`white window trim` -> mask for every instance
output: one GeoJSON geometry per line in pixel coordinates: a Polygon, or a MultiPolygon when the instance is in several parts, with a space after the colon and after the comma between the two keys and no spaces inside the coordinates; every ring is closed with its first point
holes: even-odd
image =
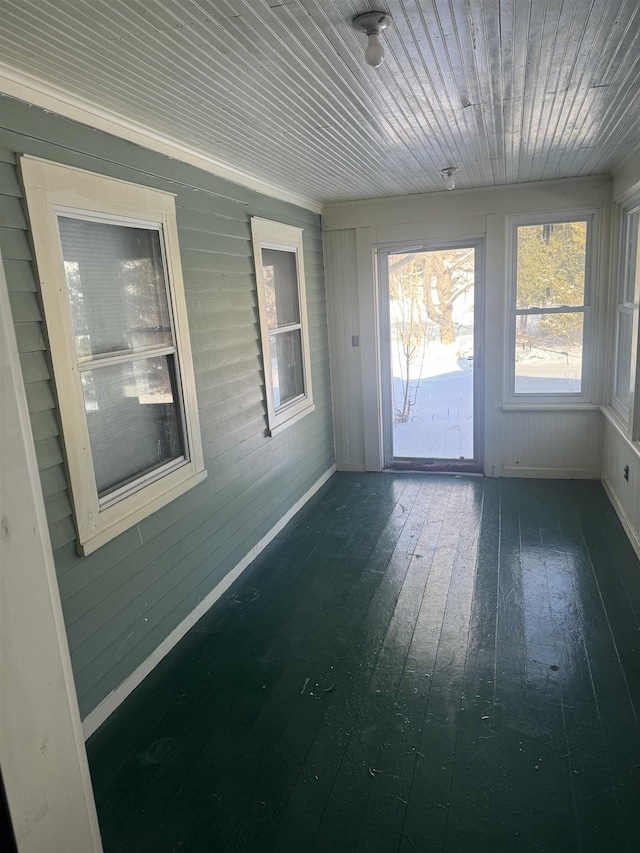
{"type": "Polygon", "coordinates": [[[176,223],[174,195],[29,156],[23,155],[20,161],[50,346],[78,535],[78,551],[86,555],[139,522],[200,482],[207,476],[204,465],[187,316],[176,223]],[[99,502],[76,352],[74,331],[68,299],[56,210],[72,209],[123,222],[159,223],[163,237],[177,355],[188,456],[179,466],[170,466],[167,474],[147,484],[139,483],[136,490],[116,501],[99,502]]]}
{"type": "Polygon", "coordinates": [[[302,229],[257,217],[251,217],[251,224],[258,299],[269,430],[271,437],[315,410],[312,393],[305,278],[304,273],[302,229]],[[269,337],[270,333],[268,324],[262,262],[262,248],[286,251],[295,253],[297,274],[302,350],[303,370],[305,394],[276,409],[274,401],[274,389],[271,367],[269,337]]]}
{"type": "Polygon", "coordinates": [[[599,228],[599,212],[593,208],[558,212],[521,215],[507,217],[508,227],[507,253],[508,287],[508,345],[506,349],[504,408],[537,409],[570,409],[582,407],[593,402],[594,372],[592,359],[595,324],[594,314],[595,284],[594,278],[597,270],[597,251],[599,228]],[[584,313],[581,391],[558,394],[538,393],[515,393],[516,310],[517,288],[517,239],[518,227],[523,226],[565,223],[577,221],[587,221],[587,241],[585,263],[585,285],[584,302],[579,311],[573,310],[569,313],[584,313]]]}
{"type": "Polygon", "coordinates": [[[640,193],[636,192],[618,205],[617,270],[615,278],[615,301],[613,309],[613,338],[614,342],[611,406],[615,411],[624,434],[633,441],[640,441],[640,266],[640,246],[638,251],[631,303],[620,302],[623,293],[629,222],[632,215],[640,210],[640,193]],[[632,315],[632,342],[630,358],[629,393],[629,402],[628,406],[615,396],[617,380],[619,316],[622,312],[632,315]]]}

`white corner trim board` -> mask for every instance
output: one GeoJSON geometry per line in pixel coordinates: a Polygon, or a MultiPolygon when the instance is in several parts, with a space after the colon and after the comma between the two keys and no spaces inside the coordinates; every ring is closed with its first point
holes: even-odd
{"type": "Polygon", "coordinates": [[[336,468],[333,464],[307,491],[274,526],[197,606],[165,639],[154,651],[122,684],[109,694],[82,722],[83,733],[86,741],[111,714],[177,644],[196,623],[230,587],[250,564],[256,558],[313,496],[329,479],[335,472],[336,468]]]}
{"type": "Polygon", "coordinates": [[[2,260],[0,256],[0,366],[2,402],[0,409],[0,433],[3,451],[0,455],[0,566],[0,645],[2,652],[0,671],[0,763],[9,816],[18,851],[64,851],[68,853],[100,853],[102,846],[80,718],[35,451],[2,260]]]}
{"type": "Polygon", "coordinates": [[[0,93],[13,97],[61,116],[81,123],[193,166],[247,188],[279,200],[293,204],[319,214],[322,206],[317,202],[301,196],[223,163],[214,158],[148,128],[131,122],[123,117],[78,98],[33,76],[17,71],[0,61],[0,93]]]}

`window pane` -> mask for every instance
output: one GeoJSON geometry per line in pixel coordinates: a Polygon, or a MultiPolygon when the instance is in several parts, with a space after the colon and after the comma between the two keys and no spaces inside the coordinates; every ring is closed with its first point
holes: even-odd
{"type": "Polygon", "coordinates": [[[274,400],[274,404],[276,409],[293,399],[305,393],[303,373],[301,334],[300,329],[269,336],[274,400]]]}
{"type": "Polygon", "coordinates": [[[625,406],[629,405],[631,361],[632,345],[633,314],[628,311],[618,313],[617,348],[614,396],[625,406]]]}
{"type": "Polygon", "coordinates": [[[635,303],[635,289],[636,273],[638,261],[638,245],[640,221],[640,211],[635,211],[627,215],[627,230],[625,236],[625,252],[623,270],[623,295],[622,302],[629,304],[635,303]]]}
{"type": "Polygon", "coordinates": [[[295,252],[270,249],[262,249],[262,256],[264,286],[268,324],[269,329],[300,323],[296,257],[295,252]]]}
{"type": "Polygon", "coordinates": [[[174,459],[185,455],[177,401],[174,356],[161,356],[83,371],[82,378],[85,405],[99,498],[103,497],[174,459]]]}
{"type": "Polygon", "coordinates": [[[553,394],[581,392],[582,359],[584,315],[580,312],[516,316],[515,393],[553,394]]]}
{"type": "Polygon", "coordinates": [[[575,306],[584,305],[585,293],[585,272],[587,221],[554,223],[517,227],[517,309],[575,306]]]}
{"type": "Polygon", "coordinates": [[[64,258],[67,286],[73,320],[78,358],[139,349],[144,347],[173,345],[159,231],[102,223],[60,216],[58,220],[64,258]]]}

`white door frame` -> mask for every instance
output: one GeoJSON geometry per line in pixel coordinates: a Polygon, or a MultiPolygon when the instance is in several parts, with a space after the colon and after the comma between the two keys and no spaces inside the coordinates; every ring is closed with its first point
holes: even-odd
{"type": "Polygon", "coordinates": [[[484,454],[483,426],[484,422],[484,360],[483,355],[485,288],[485,240],[482,236],[473,238],[433,239],[416,244],[416,241],[381,244],[376,247],[379,358],[382,459],[383,467],[387,467],[393,456],[392,426],[393,422],[393,405],[389,375],[390,361],[390,339],[388,261],[390,254],[468,248],[474,248],[474,332],[473,423],[474,461],[483,466],[484,454]]]}

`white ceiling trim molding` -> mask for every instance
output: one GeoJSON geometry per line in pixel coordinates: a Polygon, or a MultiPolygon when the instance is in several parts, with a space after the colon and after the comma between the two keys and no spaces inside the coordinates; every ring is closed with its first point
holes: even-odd
{"type": "Polygon", "coordinates": [[[0,62],[0,93],[20,100],[128,141],[198,168],[216,176],[285,202],[291,203],[319,214],[322,206],[316,201],[296,194],[230,166],[152,130],[136,124],[121,116],[101,109],[95,105],[78,98],[39,79],[18,71],[0,62]]]}

